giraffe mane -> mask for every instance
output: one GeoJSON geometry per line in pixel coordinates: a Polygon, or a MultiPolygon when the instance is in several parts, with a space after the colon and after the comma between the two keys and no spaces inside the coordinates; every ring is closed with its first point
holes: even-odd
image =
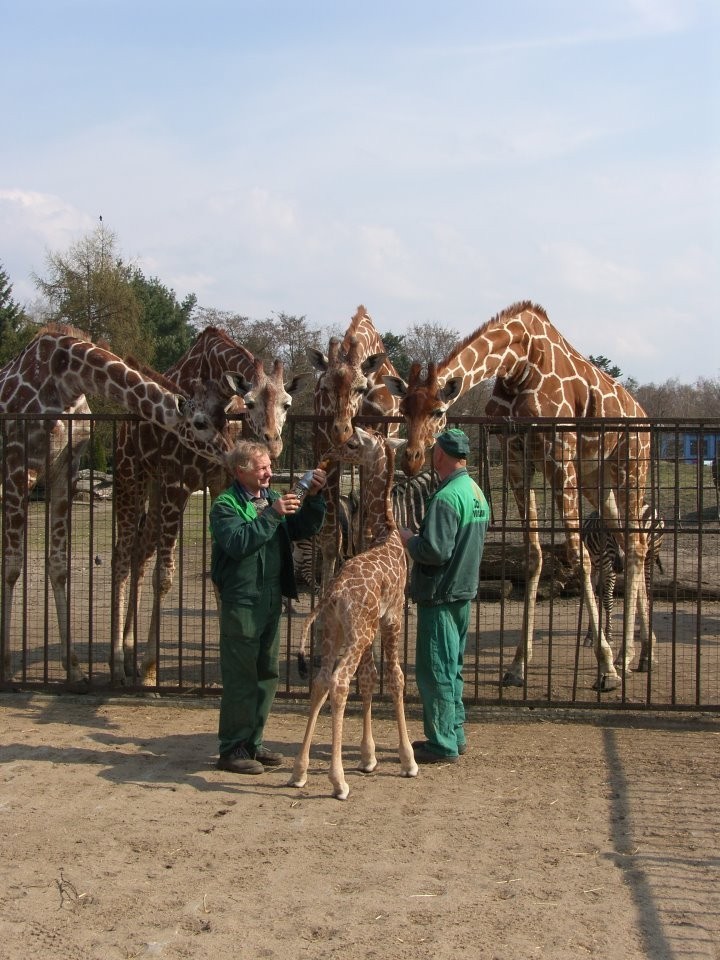
{"type": "Polygon", "coordinates": [[[128,366],[144,377],[153,381],[170,393],[174,394],[179,394],[189,399],[189,395],[187,391],[144,362],[132,355],[125,357],[124,361],[128,366]]]}
{"type": "Polygon", "coordinates": [[[92,342],[88,334],[80,329],[70,324],[66,324],[59,321],[50,321],[39,329],[34,338],[37,339],[46,334],[61,336],[70,336],[80,340],[92,342]]]}
{"type": "Polygon", "coordinates": [[[386,484],[384,494],[384,499],[386,519],[389,534],[398,527],[394,517],[391,502],[391,493],[394,480],[395,450],[384,435],[378,433],[379,438],[385,448],[386,462],[386,484]]]}
{"type": "Polygon", "coordinates": [[[239,348],[247,354],[249,358],[253,358],[252,352],[245,346],[236,342],[226,331],[218,327],[212,325],[203,329],[196,338],[195,344],[203,338],[216,338],[220,340],[227,346],[235,349],[239,348]]]}
{"type": "Polygon", "coordinates": [[[364,319],[371,320],[371,319],[364,305],[360,304],[357,308],[355,313],[351,319],[347,334],[352,335],[357,329],[360,323],[364,319]]]}

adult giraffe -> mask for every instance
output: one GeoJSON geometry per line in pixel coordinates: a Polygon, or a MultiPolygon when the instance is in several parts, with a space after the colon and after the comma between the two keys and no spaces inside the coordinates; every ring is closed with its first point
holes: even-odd
{"type": "MultiPolygon", "coordinates": [[[[157,550],[153,587],[152,611],[146,646],[140,669],[141,683],[152,687],[157,681],[157,637],[161,606],[172,585],[175,567],[175,549],[184,511],[190,494],[207,486],[213,498],[231,482],[224,468],[184,449],[174,437],[148,423],[123,426],[119,432],[114,475],[117,522],[112,599],[113,680],[118,683],[134,682],[136,670],[136,623],[142,585],[150,559],[157,550]],[[128,579],[132,581],[123,629],[122,622],[128,579]]],[[[232,374],[242,401],[229,390],[224,397],[229,414],[245,411],[244,420],[227,423],[227,436],[233,443],[241,432],[267,444],[272,459],[282,454],[281,432],[294,396],[304,377],[296,376],[285,385],[283,363],[276,359],[269,374],[265,372],[263,362],[216,327],[207,327],[200,333],[189,350],[165,373],[166,379],[183,390],[197,379],[223,381],[225,374],[232,374]]]]}
{"type": "MultiPolygon", "coordinates": [[[[602,631],[592,585],[590,558],[580,545],[580,493],[586,497],[625,550],[628,580],[623,650],[625,670],[632,660],[635,613],[639,612],[640,634],[647,657],[653,657],[653,642],[643,570],[648,541],[640,521],[646,486],[650,452],[650,432],[621,424],[606,428],[592,422],[585,428],[532,433],[528,446],[520,435],[507,440],[509,479],[523,521],[529,560],[523,635],[502,683],[523,686],[526,660],[531,659],[536,597],[542,565],[535,494],[530,482],[533,471],[541,472],[555,494],[557,508],[564,525],[569,561],[582,566],[583,596],[588,607],[600,675],[595,687],[608,692],[620,683],[611,650],[602,631]]],[[[397,378],[385,377],[386,387],[400,398],[409,438],[403,461],[404,470],[412,475],[420,469],[436,434],[444,428],[449,406],[476,384],[493,377],[497,378],[485,413],[491,417],[609,419],[645,418],[646,414],[624,387],[577,352],[551,323],[543,309],[527,300],[510,306],[466,338],[439,364],[429,364],[425,378],[418,363],[412,366],[408,384],[397,378]]],[[[644,656],[637,669],[647,668],[644,656]]]]}
{"type": "MultiPolygon", "coordinates": [[[[345,444],[353,432],[353,418],[360,414],[372,417],[397,414],[398,404],[382,380],[384,376],[397,378],[397,373],[387,357],[383,343],[365,307],[359,305],[341,342],[337,337],[331,338],[327,356],[312,348],[307,351],[311,364],[320,375],[316,381],[314,395],[314,409],[316,416],[326,418],[317,424],[315,451],[318,459],[327,449],[345,444]]],[[[341,532],[338,521],[339,465],[333,461],[327,469],[327,514],[319,539],[322,560],[321,591],[322,596],[336,569],[340,551],[341,532]]]]}
{"type": "Polygon", "coordinates": [[[171,389],[159,375],[140,370],[90,340],[78,330],[58,323],[44,327],[17,357],[0,369],[0,411],[20,415],[43,415],[48,418],[8,424],[4,435],[3,494],[3,532],[4,576],[2,604],[3,667],[9,670],[13,592],[22,568],[29,493],[44,474],[50,506],[50,536],[48,569],[55,600],[64,665],[72,682],[84,679],[71,643],[66,586],[68,564],[67,549],[72,499],[76,488],[79,463],[90,436],[88,421],[63,421],[63,415],[91,413],[85,394],[104,396],[156,425],[162,432],[172,432],[186,448],[218,464],[223,464],[230,445],[223,431],[225,417],[217,383],[192,384],[192,398],[184,391],[171,389]]]}

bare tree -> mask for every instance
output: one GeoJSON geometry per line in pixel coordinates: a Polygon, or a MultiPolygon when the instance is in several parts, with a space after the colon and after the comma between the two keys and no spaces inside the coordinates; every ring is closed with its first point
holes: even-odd
{"type": "Polygon", "coordinates": [[[422,324],[416,324],[410,327],[404,335],[403,346],[404,351],[411,361],[418,361],[425,365],[430,362],[438,362],[453,350],[460,339],[459,332],[453,328],[444,326],[439,323],[426,322],[422,324]]]}

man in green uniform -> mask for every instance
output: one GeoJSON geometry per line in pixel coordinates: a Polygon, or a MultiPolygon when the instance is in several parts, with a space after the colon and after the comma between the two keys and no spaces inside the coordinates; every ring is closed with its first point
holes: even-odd
{"type": "Polygon", "coordinates": [[[425,740],[412,743],[417,763],[456,762],[466,749],[462,668],[472,601],[477,595],[480,565],[489,518],[489,509],[482,490],[467,472],[466,461],[470,450],[468,436],[454,427],[439,435],[433,448],[432,461],[441,484],[428,502],[426,515],[416,536],[406,528],[399,532],[413,562],[410,583],[410,597],[417,605],[416,678],[422,702],[425,740]]]}
{"type": "Polygon", "coordinates": [[[235,477],[234,484],[217,497],[209,513],[212,542],[211,577],[220,595],[220,659],[223,688],[220,708],[218,769],[245,774],[261,774],[266,766],[278,766],[284,757],[263,746],[263,732],[279,680],[279,625],[283,596],[298,599],[291,552],[291,540],[309,538],[321,529],[327,506],[320,491],[326,484],[325,470],[315,469],[309,490],[302,500],[294,491],[281,495],[269,487],[272,471],[268,449],[263,443],[241,442],[230,456],[228,466],[235,477]]]}

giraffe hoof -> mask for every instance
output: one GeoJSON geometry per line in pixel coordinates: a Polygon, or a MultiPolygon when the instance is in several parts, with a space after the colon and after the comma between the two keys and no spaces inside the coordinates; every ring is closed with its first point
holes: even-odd
{"type": "Polygon", "coordinates": [[[508,686],[523,687],[524,683],[524,678],[516,675],[508,670],[503,677],[502,686],[508,686]]]}
{"type": "Polygon", "coordinates": [[[345,784],[342,789],[334,791],[333,795],[335,799],[341,800],[343,801],[347,799],[350,791],[349,786],[345,784]]]}
{"type": "Polygon", "coordinates": [[[603,674],[593,685],[592,689],[602,692],[609,692],[617,688],[619,684],[619,676],[608,674],[603,674]]]}
{"type": "Polygon", "coordinates": [[[287,786],[295,788],[300,788],[304,787],[307,783],[307,776],[301,775],[303,776],[294,776],[288,781],[287,786]]]}
{"type": "Polygon", "coordinates": [[[364,774],[368,774],[373,773],[377,766],[377,761],[374,757],[373,760],[366,762],[362,762],[359,764],[357,769],[364,774]]]}
{"type": "Polygon", "coordinates": [[[401,776],[408,778],[415,778],[418,774],[419,768],[416,762],[411,765],[411,766],[401,770],[401,776]]]}

